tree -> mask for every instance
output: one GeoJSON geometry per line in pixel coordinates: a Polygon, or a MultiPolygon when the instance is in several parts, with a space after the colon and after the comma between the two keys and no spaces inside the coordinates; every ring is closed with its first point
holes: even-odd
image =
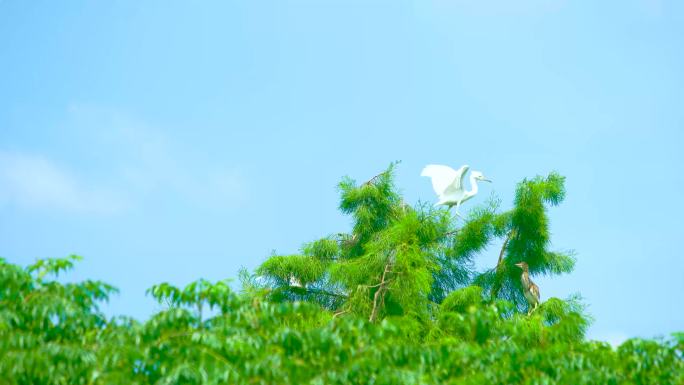
{"type": "Polygon", "coordinates": [[[0,259],[0,383],[34,384],[39,383],[70,384],[86,384],[85,379],[97,360],[97,354],[92,348],[96,342],[95,336],[106,324],[106,317],[99,311],[98,302],[107,299],[116,289],[109,285],[98,281],[87,281],[76,284],[62,284],[49,278],[73,267],[73,263],[82,258],[74,255],[64,259],[52,259],[40,260],[24,269],[0,259]]]}
{"type": "Polygon", "coordinates": [[[460,227],[448,211],[423,204],[409,207],[397,192],[393,182],[394,163],[388,169],[360,185],[347,177],[338,185],[341,192],[340,210],[352,217],[351,233],[330,236],[305,245],[300,254],[271,257],[257,269],[257,274],[266,279],[267,284],[273,291],[274,299],[310,300],[340,314],[351,313],[367,317],[373,322],[387,315],[411,315],[420,318],[429,316],[431,307],[438,304],[453,290],[472,284],[482,287],[491,299],[508,299],[521,310],[525,304],[520,285],[520,270],[513,264],[524,261],[529,264],[531,274],[558,274],[571,272],[575,259],[569,254],[548,250],[549,238],[547,206],[560,204],[565,196],[564,178],[556,173],[523,181],[518,185],[513,209],[500,213],[498,201],[490,201],[472,211],[465,224],[460,227]],[[504,239],[497,266],[476,275],[472,268],[474,257],[497,239],[504,239]]]}
{"type": "Polygon", "coordinates": [[[117,290],[103,282],[60,283],[56,276],[72,267],[79,257],[41,260],[25,268],[0,260],[0,384],[471,384],[494,383],[519,384],[684,384],[684,333],[676,333],[668,339],[630,339],[616,349],[605,343],[584,339],[588,319],[579,300],[550,298],[528,316],[518,293],[517,276],[510,266],[524,259],[537,274],[554,274],[571,271],[573,261],[570,255],[549,251],[547,207],[560,203],[564,195],[563,178],[555,174],[520,182],[512,211],[499,212],[496,200],[472,210],[466,222],[459,227],[446,211],[420,204],[412,208],[403,203],[392,182],[393,166],[360,186],[347,177],[340,185],[342,211],[352,216],[352,230],[305,244],[298,255],[272,256],[253,273],[241,272],[243,291],[234,293],[226,281],[211,282],[201,279],[181,288],[164,282],[147,290],[164,308],[143,322],[126,317],[105,318],[98,306],[117,290]],[[472,270],[472,261],[486,246],[502,240],[501,258],[492,269],[479,273],[472,270]]]}

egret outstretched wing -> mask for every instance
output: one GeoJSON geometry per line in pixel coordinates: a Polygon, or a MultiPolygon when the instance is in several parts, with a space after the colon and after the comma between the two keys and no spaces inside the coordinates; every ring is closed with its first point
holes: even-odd
{"type": "Polygon", "coordinates": [[[449,192],[455,192],[464,189],[464,178],[469,168],[468,164],[463,166],[457,170],[444,165],[427,165],[422,171],[421,176],[427,176],[431,178],[434,191],[440,196],[444,195],[449,192]]]}

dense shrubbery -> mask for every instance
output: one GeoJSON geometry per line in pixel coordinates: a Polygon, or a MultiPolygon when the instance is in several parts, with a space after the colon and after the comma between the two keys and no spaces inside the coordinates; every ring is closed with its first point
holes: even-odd
{"type": "Polygon", "coordinates": [[[0,260],[0,384],[514,384],[684,384],[684,334],[677,334],[666,340],[628,340],[617,348],[583,338],[588,322],[578,301],[550,298],[528,316],[514,263],[527,261],[532,274],[557,274],[571,271],[574,260],[566,254],[549,251],[547,205],[559,204],[564,197],[563,179],[557,175],[523,181],[518,188],[513,210],[501,213],[494,202],[474,210],[461,227],[444,211],[405,205],[393,187],[391,169],[359,186],[347,179],[341,183],[341,211],[353,215],[353,230],[348,234],[339,234],[304,245],[301,254],[270,257],[253,275],[242,273],[243,291],[235,294],[225,282],[197,281],[181,289],[165,283],[152,287],[148,293],[167,308],[143,322],[123,317],[107,319],[96,306],[116,290],[103,282],[89,281],[76,284],[61,284],[53,277],[72,266],[74,258],[39,261],[26,269],[0,260]],[[497,238],[504,241],[497,266],[485,272],[472,271],[473,257],[497,238]]]}

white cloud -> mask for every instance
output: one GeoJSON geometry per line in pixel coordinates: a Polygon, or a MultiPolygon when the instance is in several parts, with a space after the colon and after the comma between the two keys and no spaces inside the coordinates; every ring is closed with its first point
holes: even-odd
{"type": "Polygon", "coordinates": [[[71,118],[70,126],[82,137],[87,137],[91,152],[96,152],[99,159],[104,154],[112,159],[112,168],[122,189],[131,193],[140,200],[169,194],[173,194],[190,205],[205,209],[230,209],[242,206],[248,199],[248,182],[241,168],[233,164],[226,164],[224,160],[208,158],[200,148],[193,148],[190,144],[174,140],[173,134],[123,112],[95,105],[75,103],[68,107],[71,118]]]}
{"type": "Polygon", "coordinates": [[[49,209],[73,212],[110,214],[129,209],[139,209],[153,201],[167,201],[159,198],[170,195],[182,203],[202,209],[221,210],[238,208],[248,201],[247,180],[239,167],[206,156],[201,149],[193,148],[187,143],[175,141],[172,135],[141,120],[116,110],[88,104],[72,104],[68,110],[68,119],[62,126],[61,134],[72,139],[71,154],[80,164],[72,163],[68,167],[47,156],[24,151],[16,152],[0,151],[0,207],[10,205],[26,209],[49,209]]]}
{"type": "Polygon", "coordinates": [[[23,208],[36,209],[51,209],[76,212],[106,214],[114,213],[125,207],[125,202],[116,194],[105,189],[92,188],[87,186],[69,171],[43,156],[27,153],[0,151],[0,205],[16,205],[23,208]]]}

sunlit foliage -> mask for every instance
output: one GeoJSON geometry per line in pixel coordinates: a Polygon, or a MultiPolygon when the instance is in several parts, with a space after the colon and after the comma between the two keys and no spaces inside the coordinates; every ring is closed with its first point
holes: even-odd
{"type": "Polygon", "coordinates": [[[182,288],[165,282],[147,290],[163,309],[144,321],[103,315],[98,306],[116,290],[103,282],[64,283],[57,278],[80,257],[41,260],[25,268],[0,260],[0,384],[464,384],[684,384],[684,332],[659,340],[630,339],[615,349],[606,343],[586,340],[585,335],[589,322],[580,300],[549,298],[528,316],[514,264],[526,260],[532,275],[568,273],[574,267],[571,255],[550,250],[548,208],[561,203],[565,193],[562,177],[556,174],[525,180],[518,185],[512,210],[501,212],[495,200],[472,210],[466,222],[456,222],[447,212],[425,205],[407,206],[393,184],[393,167],[360,185],[347,177],[340,185],[342,211],[352,217],[351,230],[305,244],[299,254],[273,255],[253,272],[241,272],[242,290],[236,293],[225,281],[198,280],[182,288]],[[497,265],[483,272],[475,271],[473,263],[481,251],[496,244],[501,250],[497,265]]]}

